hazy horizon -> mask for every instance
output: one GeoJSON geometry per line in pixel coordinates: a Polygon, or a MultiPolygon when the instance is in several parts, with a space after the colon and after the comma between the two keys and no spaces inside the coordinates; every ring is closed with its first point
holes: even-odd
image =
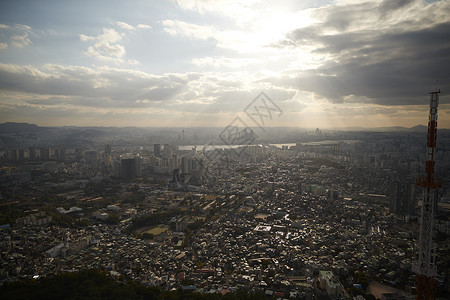
{"type": "Polygon", "coordinates": [[[258,0],[236,1],[217,0],[153,1],[75,1],[4,1],[0,3],[0,119],[4,122],[26,122],[41,126],[166,127],[225,127],[238,118],[248,126],[314,128],[370,128],[398,126],[408,128],[420,125],[426,126],[428,119],[429,92],[441,88],[438,128],[450,128],[450,13],[450,2],[417,0],[393,1],[368,0],[272,1],[258,0]],[[264,103],[257,99],[262,91],[266,98],[264,103]]]}
{"type": "MultiPolygon", "coordinates": [[[[92,127],[97,128],[129,128],[152,129],[169,129],[173,128],[182,130],[183,129],[197,128],[204,129],[208,128],[212,129],[223,130],[225,126],[189,126],[191,127],[183,126],[164,126],[166,127],[158,126],[115,126],[93,125],[54,125],[46,126],[33,123],[19,122],[10,121],[8,122],[0,123],[0,125],[9,124],[18,124],[35,125],[42,128],[56,128],[63,127],[86,128],[92,127]]],[[[284,129],[282,128],[290,129],[313,130],[317,129],[331,131],[337,131],[342,130],[344,131],[352,129],[370,130],[388,128],[392,129],[397,128],[406,130],[415,128],[420,126],[423,130],[427,130],[427,126],[423,124],[419,124],[410,127],[398,126],[388,126],[366,127],[359,126],[339,127],[309,127],[287,126],[267,126],[263,129],[284,129]]],[[[247,128],[254,129],[261,129],[256,126],[250,126],[247,128]]],[[[445,128],[439,127],[438,130],[441,129],[449,130],[450,128],[445,128]]]]}

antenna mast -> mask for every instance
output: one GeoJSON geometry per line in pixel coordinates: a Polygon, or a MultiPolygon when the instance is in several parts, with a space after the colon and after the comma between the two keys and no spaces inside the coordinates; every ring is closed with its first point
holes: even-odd
{"type": "Polygon", "coordinates": [[[434,178],[435,156],[435,152],[437,133],[437,112],[440,90],[436,88],[436,91],[430,93],[430,106],[428,126],[427,145],[426,176],[417,179],[417,185],[423,187],[423,191],[419,237],[419,254],[418,261],[413,263],[413,270],[416,274],[416,300],[428,300],[433,299],[433,279],[437,274],[437,269],[435,263],[435,258],[432,254],[433,250],[432,235],[433,225],[435,189],[442,186],[442,181],[434,178]]]}

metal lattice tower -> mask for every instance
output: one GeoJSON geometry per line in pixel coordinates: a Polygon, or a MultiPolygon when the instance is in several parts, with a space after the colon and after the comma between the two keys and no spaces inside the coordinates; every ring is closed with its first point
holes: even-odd
{"type": "Polygon", "coordinates": [[[423,187],[423,193],[420,223],[419,242],[419,253],[418,260],[413,263],[413,270],[416,274],[416,300],[428,300],[433,299],[433,292],[434,282],[433,277],[437,276],[437,269],[435,263],[435,258],[433,254],[433,247],[432,234],[433,226],[435,189],[441,187],[443,181],[434,179],[435,156],[435,152],[437,132],[437,112],[440,89],[430,93],[430,105],[427,140],[427,149],[426,172],[425,177],[417,178],[417,185],[423,187]]]}

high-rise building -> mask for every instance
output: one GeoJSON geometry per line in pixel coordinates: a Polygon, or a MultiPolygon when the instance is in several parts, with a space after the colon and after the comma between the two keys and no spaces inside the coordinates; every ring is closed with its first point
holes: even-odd
{"type": "Polygon", "coordinates": [[[181,171],[183,174],[187,174],[190,173],[191,169],[191,164],[190,160],[187,156],[183,156],[181,159],[181,171]]]}
{"type": "Polygon", "coordinates": [[[154,144],[154,156],[157,157],[161,157],[161,145],[159,144],[154,144]]]}
{"type": "Polygon", "coordinates": [[[192,160],[191,158],[191,170],[193,171],[197,171],[199,168],[199,161],[197,159],[193,158],[192,160]]]}
{"type": "Polygon", "coordinates": [[[407,180],[404,184],[404,198],[403,211],[407,214],[411,216],[415,216],[416,214],[416,208],[417,204],[416,195],[416,190],[417,190],[415,182],[407,180]]]}
{"type": "Polygon", "coordinates": [[[96,150],[88,150],[84,151],[84,158],[87,164],[91,166],[93,168],[97,168],[98,166],[98,151],[96,150]]]}
{"type": "Polygon", "coordinates": [[[116,178],[120,177],[120,161],[116,160],[115,159],[112,163],[112,171],[113,177],[118,177],[116,178]]]}
{"type": "Polygon", "coordinates": [[[18,161],[18,150],[16,149],[12,149],[14,150],[10,150],[10,155],[11,159],[10,160],[14,162],[18,161]]]}
{"type": "Polygon", "coordinates": [[[34,147],[29,147],[28,152],[28,154],[29,160],[34,161],[36,160],[36,148],[34,147]]]}
{"type": "Polygon", "coordinates": [[[396,181],[392,183],[390,194],[389,208],[389,212],[392,213],[399,213],[400,211],[401,188],[400,182],[396,181]]]}
{"type": "Polygon", "coordinates": [[[41,147],[40,150],[40,160],[43,161],[49,161],[50,157],[50,152],[49,148],[45,148],[41,147]]]}
{"type": "Polygon", "coordinates": [[[168,161],[169,172],[170,171],[171,171],[177,168],[178,168],[179,165],[178,160],[178,156],[177,154],[173,154],[171,158],[168,161]]]}
{"type": "Polygon", "coordinates": [[[141,176],[141,172],[140,157],[136,156],[135,157],[127,156],[126,154],[126,156],[120,158],[120,177],[125,178],[130,178],[139,177],[141,176]]]}
{"type": "Polygon", "coordinates": [[[416,215],[416,208],[417,204],[416,195],[416,186],[414,182],[410,180],[405,180],[404,182],[396,181],[393,184],[391,188],[391,193],[390,197],[389,210],[392,213],[407,214],[411,216],[416,215]]]}
{"type": "Polygon", "coordinates": [[[83,150],[80,148],[76,148],[75,151],[75,161],[80,162],[82,160],[83,156],[83,150]]]}
{"type": "Polygon", "coordinates": [[[106,145],[105,146],[104,152],[105,156],[109,156],[110,155],[112,150],[111,145],[108,144],[106,145]]]}
{"type": "Polygon", "coordinates": [[[164,156],[168,158],[172,157],[172,155],[175,151],[174,152],[174,148],[173,146],[168,144],[164,144],[164,147],[162,153],[163,151],[163,156],[164,156]]]}
{"type": "Polygon", "coordinates": [[[10,161],[16,161],[16,150],[6,150],[4,154],[4,160],[9,162],[10,161]]]}
{"type": "Polygon", "coordinates": [[[23,149],[19,149],[18,152],[18,161],[24,161],[24,151],[23,149]]]}
{"type": "Polygon", "coordinates": [[[64,162],[66,157],[66,149],[62,148],[58,149],[54,149],[54,156],[56,161],[60,162],[64,162]]]}

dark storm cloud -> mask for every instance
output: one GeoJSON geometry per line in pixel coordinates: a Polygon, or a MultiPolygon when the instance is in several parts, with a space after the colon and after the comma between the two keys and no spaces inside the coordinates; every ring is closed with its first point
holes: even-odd
{"type": "MultiPolygon", "coordinates": [[[[289,33],[286,40],[279,42],[278,47],[315,47],[314,53],[326,55],[330,58],[316,69],[304,71],[294,78],[283,77],[269,80],[284,86],[310,92],[334,102],[355,101],[375,103],[385,105],[396,105],[423,104],[423,96],[434,86],[437,79],[442,90],[450,91],[450,21],[438,24],[429,23],[423,25],[421,29],[417,29],[417,24],[410,24],[410,21],[401,22],[394,27],[372,28],[363,25],[359,31],[355,26],[359,21],[354,12],[360,12],[360,5],[334,9],[326,19],[325,23],[295,30],[289,33]],[[329,27],[340,29],[339,33],[329,34],[324,34],[324,29],[329,27]],[[345,13],[349,15],[347,21],[339,21],[345,13]],[[352,30],[346,31],[349,26],[353,26],[352,30]]],[[[385,13],[401,10],[412,3],[412,1],[403,1],[392,4],[388,0],[380,5],[379,10],[385,13]]],[[[441,98],[444,103],[450,99],[441,98]]]]}

